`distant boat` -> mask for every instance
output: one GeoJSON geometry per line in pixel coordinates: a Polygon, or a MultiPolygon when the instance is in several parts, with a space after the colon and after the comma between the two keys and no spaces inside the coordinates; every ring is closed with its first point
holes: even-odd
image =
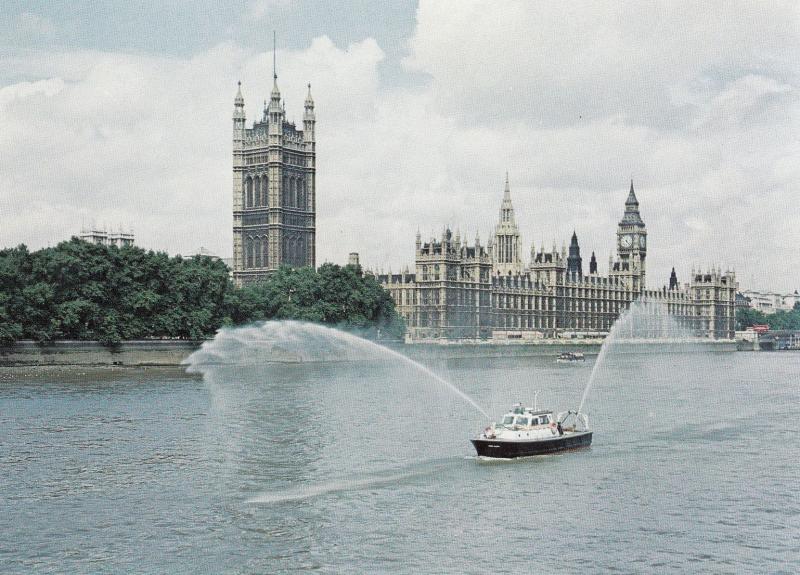
{"type": "Polygon", "coordinates": [[[552,411],[532,409],[516,404],[505,414],[500,422],[493,423],[488,427],[475,439],[471,440],[479,456],[490,458],[513,458],[544,454],[591,446],[593,432],[589,430],[588,417],[584,414],[572,411],[562,412],[555,418],[552,411]]]}
{"type": "Polygon", "coordinates": [[[585,361],[585,357],[583,353],[573,352],[563,352],[557,357],[556,362],[559,363],[568,363],[581,361],[581,362],[585,361]]]}

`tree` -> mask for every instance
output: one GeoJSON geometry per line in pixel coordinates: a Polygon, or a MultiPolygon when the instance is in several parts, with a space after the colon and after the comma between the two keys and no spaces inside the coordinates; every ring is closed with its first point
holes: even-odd
{"type": "Polygon", "coordinates": [[[766,316],[761,312],[752,308],[746,307],[748,308],[740,308],[736,310],[736,329],[740,331],[752,326],[755,325],[768,323],[766,316]]]}
{"type": "Polygon", "coordinates": [[[402,336],[405,328],[389,295],[372,276],[365,276],[359,267],[325,264],[318,269],[282,267],[263,282],[237,290],[230,281],[227,267],[221,261],[203,256],[185,259],[130,246],[120,248],[98,245],[74,238],[53,247],[30,253],[25,246],[0,251],[0,342],[8,343],[27,338],[42,342],[57,339],[95,340],[113,346],[125,340],[143,338],[177,338],[200,339],[212,337],[219,327],[267,319],[293,319],[334,325],[372,335],[402,336]]]}
{"type": "Polygon", "coordinates": [[[365,276],[358,266],[340,266],[326,262],[317,271],[309,267],[301,268],[282,267],[263,282],[242,288],[228,299],[229,306],[228,315],[232,323],[269,319],[292,319],[326,324],[357,332],[368,337],[376,337],[379,333],[388,337],[401,337],[406,329],[401,318],[397,315],[393,300],[372,276],[365,276]]]}

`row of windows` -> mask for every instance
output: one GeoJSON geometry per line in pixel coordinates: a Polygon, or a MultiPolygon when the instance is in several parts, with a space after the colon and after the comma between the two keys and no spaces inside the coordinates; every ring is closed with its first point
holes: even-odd
{"type": "Polygon", "coordinates": [[[268,252],[268,241],[266,236],[259,236],[253,237],[249,236],[245,238],[244,246],[245,258],[245,269],[264,268],[269,267],[268,252]]]}
{"type": "MultiPolygon", "coordinates": [[[[307,188],[306,179],[301,177],[288,176],[284,178],[282,205],[288,207],[293,207],[306,210],[310,209],[308,205],[309,194],[307,188]]],[[[269,183],[267,175],[246,176],[244,184],[244,202],[245,208],[262,207],[268,207],[268,197],[269,183]]]]}
{"type": "MultiPolygon", "coordinates": [[[[441,276],[439,263],[432,265],[422,265],[421,281],[439,281],[441,276]]],[[[445,266],[448,280],[456,281],[459,279],[458,274],[459,269],[454,266],[445,266]]],[[[473,277],[471,270],[461,268],[461,281],[476,281],[477,278],[473,277]]],[[[480,281],[485,282],[489,279],[489,269],[480,269],[480,281]]]]}
{"type": "MultiPolygon", "coordinates": [[[[244,263],[245,269],[251,269],[266,268],[270,267],[270,261],[267,236],[249,236],[244,239],[244,263]]],[[[302,236],[285,238],[284,243],[284,249],[283,262],[290,265],[301,266],[306,265],[307,261],[306,252],[307,243],[302,236]]]]}

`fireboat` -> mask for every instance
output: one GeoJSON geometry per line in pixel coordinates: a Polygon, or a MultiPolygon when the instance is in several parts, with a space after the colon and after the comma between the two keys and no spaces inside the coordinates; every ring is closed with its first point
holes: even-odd
{"type": "Polygon", "coordinates": [[[493,422],[476,438],[471,440],[479,457],[494,458],[514,458],[545,454],[591,446],[593,432],[589,428],[587,414],[571,411],[561,412],[556,417],[552,411],[526,407],[517,402],[503,417],[499,422],[493,422]]]}

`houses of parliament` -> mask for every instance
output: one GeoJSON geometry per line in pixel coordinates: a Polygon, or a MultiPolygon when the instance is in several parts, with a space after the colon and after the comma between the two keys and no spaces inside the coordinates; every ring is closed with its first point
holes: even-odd
{"type": "MultiPolygon", "coordinates": [[[[731,340],[734,335],[736,275],[719,270],[693,271],[687,284],[679,284],[674,268],[667,287],[649,290],[646,281],[648,238],[632,183],[617,230],[617,256],[609,261],[608,275],[600,276],[594,252],[585,270],[577,235],[573,234],[568,251],[532,247],[528,261],[524,262],[507,178],[494,235],[484,247],[476,237],[473,244],[446,229],[440,237],[425,241],[417,234],[414,272],[376,275],[382,286],[389,291],[407,324],[407,336],[412,340],[458,340],[555,338],[571,332],[576,335],[603,335],[635,299],[663,302],[670,313],[697,336],[731,340]]],[[[273,88],[261,115],[247,128],[241,84],[235,96],[233,115],[233,280],[239,286],[264,279],[281,266],[316,266],[316,184],[315,109],[310,88],[305,99],[302,130],[287,120],[274,69],[273,88]]]]}
{"type": "Polygon", "coordinates": [[[417,233],[415,273],[378,274],[377,279],[392,296],[399,312],[405,319],[410,340],[538,339],[562,337],[567,334],[590,337],[606,334],[618,316],[637,298],[662,304],[681,328],[698,338],[734,339],[736,279],[733,272],[714,269],[705,271],[693,270],[688,282],[680,285],[674,267],[668,285],[660,289],[648,289],[646,281],[648,237],[632,182],[616,232],[616,257],[609,260],[608,275],[600,276],[594,252],[585,270],[577,235],[573,233],[569,247],[561,250],[531,247],[529,260],[523,263],[519,230],[515,219],[509,184],[507,179],[494,235],[484,247],[477,238],[472,243],[445,229],[440,237],[424,241],[417,233]]]}

